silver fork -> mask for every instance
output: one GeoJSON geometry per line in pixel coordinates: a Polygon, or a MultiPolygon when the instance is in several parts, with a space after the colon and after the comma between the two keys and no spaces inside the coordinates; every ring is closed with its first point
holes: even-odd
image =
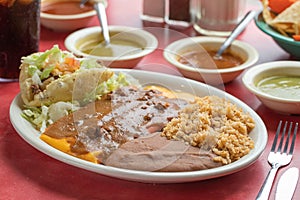
{"type": "Polygon", "coordinates": [[[291,161],[294,148],[296,136],[298,128],[298,123],[295,123],[292,140],[289,150],[288,152],[288,148],[290,139],[293,125],[293,121],[289,123],[288,134],[285,141],[284,149],[282,151],[282,148],[288,124],[288,122],[286,121],[283,128],[279,144],[277,149],[276,150],[277,142],[278,138],[281,131],[282,121],[280,121],[278,125],[275,137],[268,157],[268,161],[271,166],[271,168],[258,194],[256,198],[256,200],[267,200],[269,197],[270,192],[274,180],[278,170],[281,167],[288,165],[291,161]]]}

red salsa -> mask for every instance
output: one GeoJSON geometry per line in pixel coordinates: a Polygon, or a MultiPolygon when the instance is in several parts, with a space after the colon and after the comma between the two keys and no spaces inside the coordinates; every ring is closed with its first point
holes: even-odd
{"type": "Polygon", "coordinates": [[[65,15],[69,15],[78,14],[93,10],[93,7],[91,3],[86,3],[85,6],[81,7],[80,6],[80,2],[78,1],[56,1],[58,2],[49,3],[45,3],[44,7],[43,5],[41,11],[48,14],[65,15]]]}
{"type": "Polygon", "coordinates": [[[178,57],[178,61],[183,64],[190,66],[196,67],[197,68],[214,69],[219,68],[217,69],[222,69],[234,67],[240,65],[244,62],[242,58],[238,56],[233,54],[229,51],[222,54],[222,58],[220,59],[215,59],[213,58],[217,51],[213,50],[208,50],[206,51],[191,51],[184,53],[178,57]]]}

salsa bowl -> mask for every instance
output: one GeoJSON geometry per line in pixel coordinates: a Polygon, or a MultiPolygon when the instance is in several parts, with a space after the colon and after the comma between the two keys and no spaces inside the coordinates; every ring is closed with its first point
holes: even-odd
{"type": "Polygon", "coordinates": [[[300,62],[294,61],[276,61],[262,64],[255,66],[248,70],[244,75],[242,79],[243,83],[247,89],[251,92],[267,107],[279,113],[286,114],[300,114],[300,62]]]}
{"type": "Polygon", "coordinates": [[[241,41],[235,40],[232,44],[221,56],[224,57],[224,61],[220,61],[220,65],[216,63],[219,61],[214,60],[213,55],[219,48],[225,40],[225,38],[215,37],[200,36],[198,37],[194,37],[181,39],[174,42],[165,48],[164,52],[164,56],[167,61],[173,65],[186,77],[213,85],[215,85],[227,83],[233,80],[243,72],[243,71],[257,62],[259,56],[255,48],[250,45],[246,43],[241,41]],[[239,59],[240,61],[234,65],[228,65],[228,59],[230,62],[233,58],[235,59],[239,59]],[[192,55],[192,57],[185,57],[191,52],[195,52],[201,54],[200,56],[196,55],[192,55]],[[200,65],[194,65],[193,61],[194,57],[198,57],[195,59],[200,60],[200,65]],[[180,62],[182,58],[188,60],[187,62],[180,62]],[[227,54],[231,57],[225,59],[225,54],[227,54]],[[205,61],[202,64],[202,60],[205,61]]]}
{"type": "Polygon", "coordinates": [[[102,62],[105,66],[113,68],[132,68],[136,66],[141,60],[144,57],[151,53],[157,48],[158,44],[156,37],[149,32],[144,30],[130,27],[122,26],[109,26],[109,31],[111,43],[105,46],[103,37],[101,33],[102,29],[99,27],[91,27],[79,30],[75,32],[70,34],[65,40],[65,45],[67,49],[76,55],[82,57],[87,57],[96,59],[102,62]]]}
{"type": "Polygon", "coordinates": [[[96,12],[91,4],[88,4],[83,8],[80,7],[80,0],[41,0],[41,14],[40,12],[41,20],[41,24],[45,27],[52,30],[59,32],[66,32],[73,31],[85,27],[90,23],[94,16],[96,16],[96,12]]]}

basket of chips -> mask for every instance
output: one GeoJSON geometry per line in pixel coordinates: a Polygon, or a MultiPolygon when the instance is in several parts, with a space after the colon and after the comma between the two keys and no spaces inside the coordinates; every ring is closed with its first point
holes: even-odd
{"type": "Polygon", "coordinates": [[[261,14],[255,20],[257,27],[270,36],[271,36],[278,45],[287,52],[291,54],[295,59],[300,59],[300,0],[262,0],[263,10],[261,14]]]}

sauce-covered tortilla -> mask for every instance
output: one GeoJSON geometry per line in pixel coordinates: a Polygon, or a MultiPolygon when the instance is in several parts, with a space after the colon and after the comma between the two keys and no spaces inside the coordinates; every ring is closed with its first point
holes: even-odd
{"type": "MultiPolygon", "coordinates": [[[[67,116],[60,119],[48,127],[42,135],[41,139],[45,139],[44,135],[48,136],[51,138],[61,139],[69,137],[68,142],[70,145],[70,154],[75,155],[86,154],[92,152],[100,164],[116,149],[122,144],[126,142],[151,133],[162,130],[167,122],[178,115],[178,111],[188,104],[185,100],[169,98],[162,96],[160,92],[153,90],[136,89],[131,87],[124,87],[115,91],[111,94],[67,116]]],[[[48,137],[46,137],[47,143],[51,143],[48,137]]]]}

